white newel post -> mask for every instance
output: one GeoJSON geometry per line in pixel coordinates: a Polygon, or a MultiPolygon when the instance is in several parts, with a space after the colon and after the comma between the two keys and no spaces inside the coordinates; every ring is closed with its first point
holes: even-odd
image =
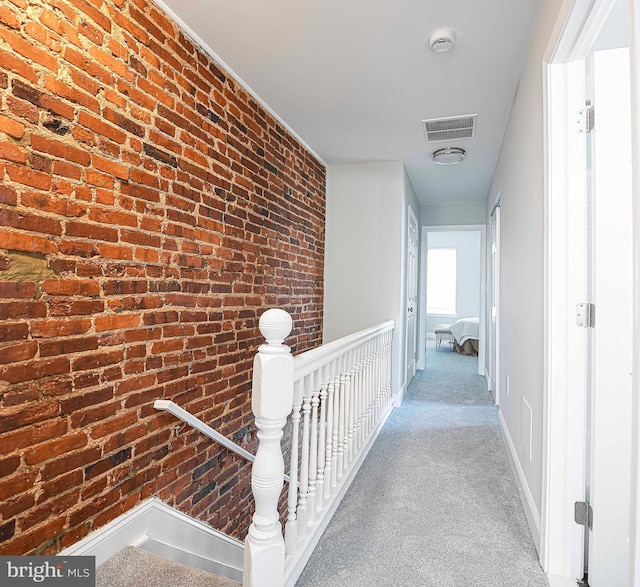
{"type": "Polygon", "coordinates": [[[259,321],[259,329],[268,343],[260,346],[254,361],[252,404],[259,444],[253,468],[251,485],[255,501],[255,512],[245,542],[243,582],[244,587],[282,587],[284,583],[285,546],[278,511],[278,502],[283,486],[284,462],[280,443],[288,415],[292,412],[293,392],[293,359],[289,347],[284,344],[284,340],[291,332],[292,320],[288,313],[280,309],[270,309],[263,313],[259,321]]]}

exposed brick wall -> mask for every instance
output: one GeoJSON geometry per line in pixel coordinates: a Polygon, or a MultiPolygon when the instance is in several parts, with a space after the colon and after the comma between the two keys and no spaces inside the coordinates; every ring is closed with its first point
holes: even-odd
{"type": "Polygon", "coordinates": [[[240,539],[246,534],[251,506],[248,471],[244,463],[190,429],[176,430],[178,420],[153,410],[154,399],[171,399],[252,450],[256,450],[249,396],[252,358],[260,339],[256,322],[262,310],[282,306],[294,315],[293,348],[298,351],[318,345],[321,339],[324,235],[325,170],[275,119],[184,35],[168,17],[147,0],[7,0],[0,8],[0,554],[52,553],[70,544],[152,495],[240,539]]]}

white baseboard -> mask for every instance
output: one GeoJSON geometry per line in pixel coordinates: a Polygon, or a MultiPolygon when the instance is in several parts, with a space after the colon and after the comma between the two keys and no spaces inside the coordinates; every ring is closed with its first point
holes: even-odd
{"type": "Polygon", "coordinates": [[[540,537],[541,517],[534,500],[519,460],[518,455],[501,410],[499,410],[498,417],[501,431],[506,445],[509,458],[516,479],[518,490],[525,512],[528,523],[535,545],[536,551],[540,553],[540,537]]]}
{"type": "Polygon", "coordinates": [[[285,587],[293,587],[307,563],[318,542],[355,477],[368,453],[393,410],[393,406],[391,404],[363,448],[360,455],[353,465],[339,492],[334,497],[330,507],[324,513],[322,518],[316,522],[316,524],[310,534],[308,541],[301,546],[299,551],[294,554],[295,560],[288,562],[285,571],[285,587]]]}
{"type": "Polygon", "coordinates": [[[392,398],[394,407],[400,407],[402,404],[406,390],[407,387],[405,382],[398,392],[394,394],[392,398]]]}
{"type": "Polygon", "coordinates": [[[170,560],[197,568],[241,582],[242,576],[244,544],[174,509],[156,498],[151,498],[63,551],[61,555],[84,555],[95,556],[97,567],[127,546],[137,546],[170,560]]]}
{"type": "Polygon", "coordinates": [[[549,582],[549,587],[576,587],[578,583],[576,579],[570,579],[556,575],[547,574],[547,578],[549,582]]]}

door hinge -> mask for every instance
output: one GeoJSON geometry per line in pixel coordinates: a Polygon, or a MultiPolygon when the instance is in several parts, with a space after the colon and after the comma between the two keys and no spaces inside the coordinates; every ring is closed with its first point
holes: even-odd
{"type": "Polygon", "coordinates": [[[589,133],[593,130],[594,126],[594,109],[592,105],[588,105],[582,110],[578,111],[577,121],[577,131],[580,133],[589,133]]]}
{"type": "Polygon", "coordinates": [[[595,305],[591,303],[581,303],[576,305],[576,322],[578,326],[586,328],[591,328],[595,327],[595,305]]]}
{"type": "Polygon", "coordinates": [[[587,502],[579,501],[575,502],[574,515],[574,519],[577,524],[587,527],[591,530],[593,529],[593,511],[591,506],[587,502]]]}

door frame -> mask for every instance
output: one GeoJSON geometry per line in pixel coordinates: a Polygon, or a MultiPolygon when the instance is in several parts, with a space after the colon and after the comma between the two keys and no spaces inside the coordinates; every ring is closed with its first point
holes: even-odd
{"type": "Polygon", "coordinates": [[[495,216],[496,232],[496,258],[492,259],[491,250],[487,249],[487,259],[489,264],[487,290],[487,314],[488,320],[487,337],[490,342],[490,351],[487,357],[486,379],[494,398],[495,405],[499,406],[501,397],[500,354],[500,318],[501,264],[500,236],[501,224],[501,194],[499,191],[489,221],[493,234],[493,220],[495,216]],[[494,297],[496,314],[495,319],[495,339],[492,333],[494,329],[492,311],[494,297]]]}
{"type": "Polygon", "coordinates": [[[419,309],[420,293],[420,225],[417,216],[412,207],[408,205],[406,245],[407,245],[406,265],[406,291],[404,303],[405,311],[405,363],[404,367],[405,371],[406,387],[410,384],[411,379],[415,375],[416,371],[419,367],[418,348],[419,309]],[[410,333],[409,322],[409,310],[408,306],[410,289],[412,288],[412,278],[415,279],[416,297],[414,313],[414,339],[413,343],[414,349],[414,356],[410,379],[408,376],[408,352],[410,347],[409,340],[410,333]],[[412,220],[415,222],[417,243],[415,249],[416,253],[414,273],[413,278],[411,275],[409,234],[410,234],[409,226],[412,220]]]}
{"type": "MultiPolygon", "coordinates": [[[[543,448],[542,517],[540,556],[542,567],[551,577],[574,580],[581,577],[583,549],[581,528],[573,521],[573,502],[584,500],[584,490],[586,445],[584,439],[586,354],[582,352],[585,332],[575,326],[575,304],[586,299],[585,252],[583,248],[585,224],[583,215],[575,211],[584,209],[585,186],[581,183],[586,176],[580,136],[575,131],[575,114],[584,104],[584,93],[577,90],[580,85],[584,88],[584,60],[616,0],[564,0],[544,58],[545,178],[545,331],[544,340],[545,370],[543,448]]],[[[629,0],[631,31],[630,40],[631,64],[632,144],[634,273],[633,346],[633,454],[631,468],[632,519],[630,538],[629,586],[640,582],[640,449],[637,442],[640,429],[640,221],[640,124],[638,119],[640,47],[640,14],[634,8],[634,0],[629,0]]]]}
{"type": "Polygon", "coordinates": [[[427,316],[426,309],[426,280],[427,232],[466,231],[480,231],[481,242],[480,253],[480,289],[479,293],[480,305],[479,317],[480,323],[478,361],[478,374],[487,377],[486,362],[486,329],[487,321],[486,298],[486,228],[486,224],[472,224],[468,225],[449,225],[421,226],[420,261],[419,309],[418,316],[419,331],[418,336],[418,369],[424,370],[426,362],[426,320],[427,316]]]}

